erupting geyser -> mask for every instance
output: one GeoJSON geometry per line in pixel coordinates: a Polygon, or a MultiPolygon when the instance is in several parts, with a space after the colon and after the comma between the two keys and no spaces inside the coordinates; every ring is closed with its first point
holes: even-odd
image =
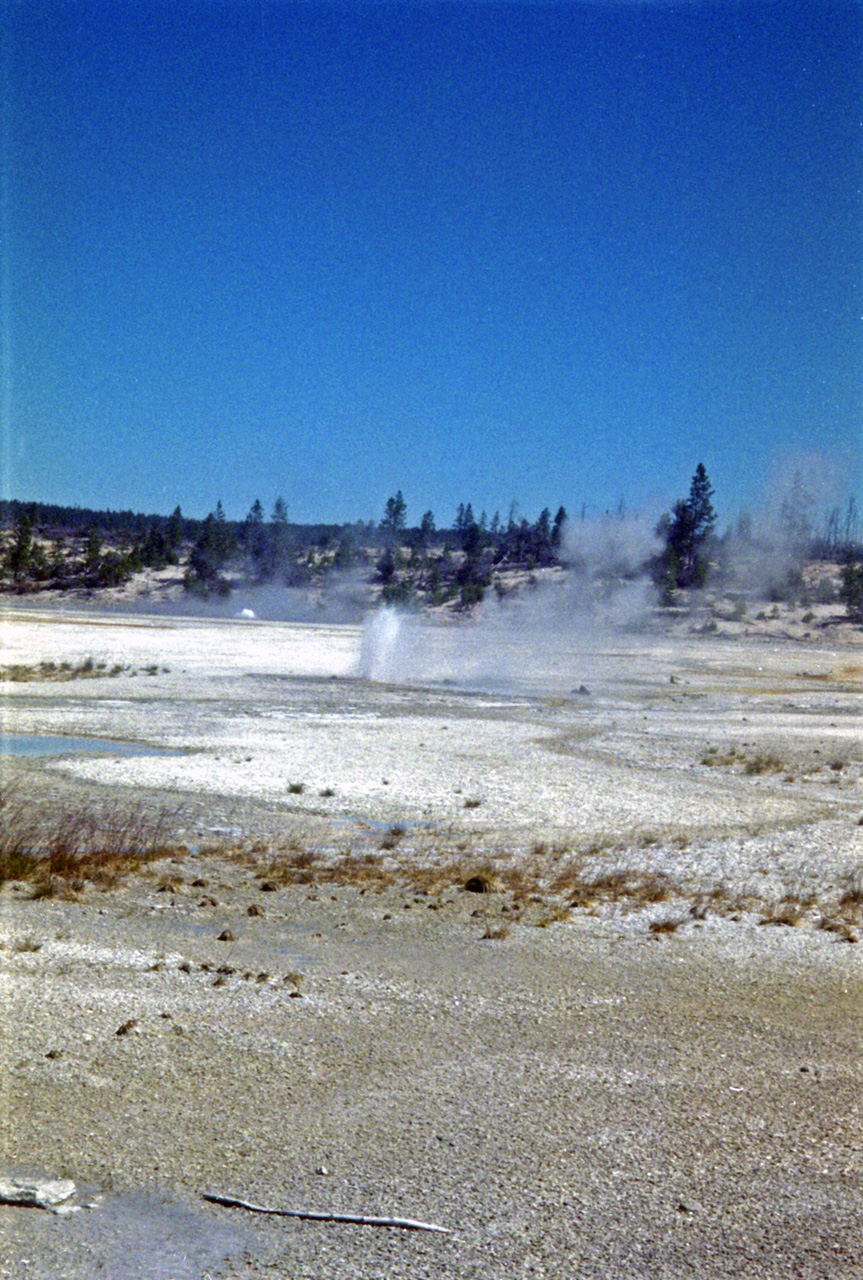
{"type": "Polygon", "coordinates": [[[361,676],[370,680],[385,682],[397,678],[397,653],[402,632],[402,618],[394,608],[385,607],[375,611],[365,624],[362,637],[358,669],[361,676]]]}

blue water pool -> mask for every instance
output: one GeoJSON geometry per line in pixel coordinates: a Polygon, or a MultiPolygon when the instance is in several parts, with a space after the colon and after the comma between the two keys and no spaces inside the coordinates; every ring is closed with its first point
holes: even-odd
{"type": "Polygon", "coordinates": [[[34,757],[105,754],[126,756],[179,754],[172,749],[155,747],[147,744],[90,737],[17,733],[1,733],[0,738],[0,755],[34,757]]]}

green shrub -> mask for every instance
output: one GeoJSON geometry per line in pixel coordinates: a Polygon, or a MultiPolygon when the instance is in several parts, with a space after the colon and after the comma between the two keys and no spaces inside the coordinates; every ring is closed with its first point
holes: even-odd
{"type": "Polygon", "coordinates": [[[863,623],[863,562],[849,563],[842,568],[842,583],[839,594],[849,616],[854,622],[863,623]]]}

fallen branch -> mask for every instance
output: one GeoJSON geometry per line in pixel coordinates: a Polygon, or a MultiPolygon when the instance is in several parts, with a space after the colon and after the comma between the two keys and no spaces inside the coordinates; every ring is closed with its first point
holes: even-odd
{"type": "Polygon", "coordinates": [[[410,1219],[383,1217],[277,1208],[256,1205],[243,1200],[211,1193],[202,1193],[202,1198],[207,1201],[227,1207],[237,1207],[252,1212],[315,1221],[334,1222],[397,1228],[409,1230],[421,1230],[449,1234],[449,1229],[440,1226],[410,1219]]]}

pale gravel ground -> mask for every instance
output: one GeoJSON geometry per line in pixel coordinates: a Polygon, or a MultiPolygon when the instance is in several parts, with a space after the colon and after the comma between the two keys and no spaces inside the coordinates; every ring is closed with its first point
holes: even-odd
{"type": "Polygon", "coordinates": [[[413,823],[394,857],[429,861],[461,851],[466,859],[530,860],[542,877],[578,859],[587,875],[622,867],[663,871],[679,886],[680,897],[635,913],[612,904],[543,929],[516,925],[500,942],[481,938],[508,896],[296,887],[262,895],[255,869],[201,852],[104,894],[88,887],[76,902],[34,901],[8,887],[2,897],[4,1165],[73,1177],[107,1196],[101,1207],[70,1219],[0,1208],[0,1263],[11,1277],[292,1277],[863,1276],[859,1230],[863,1205],[862,949],[814,926],[821,910],[834,910],[845,875],[863,869],[863,755],[859,734],[863,652],[853,633],[818,642],[593,636],[578,643],[524,629],[515,635],[404,630],[373,661],[402,684],[372,684],[356,675],[362,640],[357,629],[21,614],[3,623],[0,663],[94,659],[125,667],[119,677],[3,685],[4,730],[105,736],[185,749],[184,756],[76,759],[22,769],[23,782],[41,797],[137,793],[184,804],[187,843],[203,847],[218,829],[254,839],[271,830],[335,851],[374,849],[389,823],[413,823]],[[264,1219],[200,1204],[196,1193],[209,1188],[261,1202],[425,1218],[454,1228],[451,1237],[264,1219]],[[782,773],[752,774],[702,763],[709,746],[782,756],[782,773]],[[817,898],[800,928],[762,927],[763,912],[788,892],[817,898]],[[718,886],[750,909],[693,919],[692,900],[718,886]],[[679,918],[674,934],[651,935],[650,920],[679,918]],[[214,969],[227,960],[234,972],[214,987],[214,969]],[[303,973],[299,999],[286,975],[303,973]]]}

